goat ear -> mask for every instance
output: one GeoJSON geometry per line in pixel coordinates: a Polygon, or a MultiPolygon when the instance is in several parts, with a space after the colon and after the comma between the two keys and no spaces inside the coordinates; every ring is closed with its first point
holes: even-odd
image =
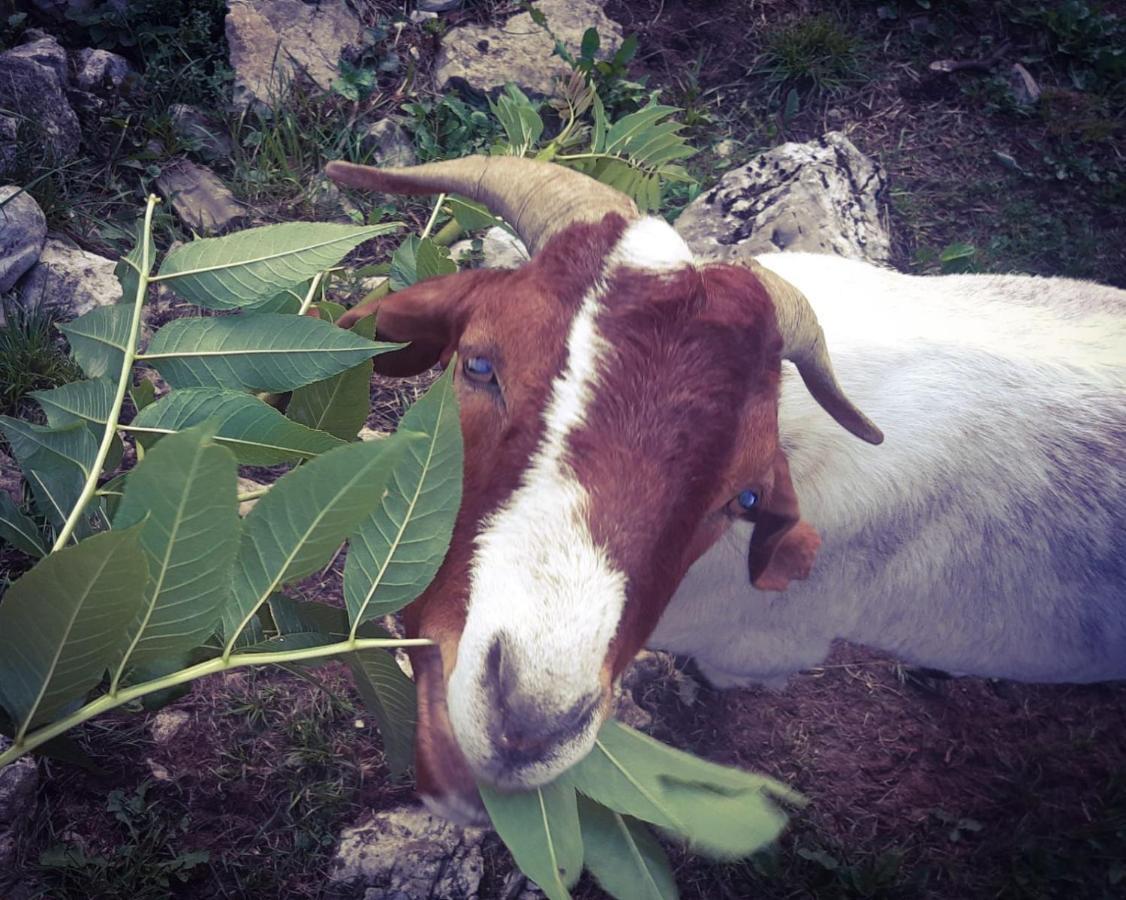
{"type": "Polygon", "coordinates": [[[797,497],[789,474],[788,463],[782,451],[778,450],[775,455],[773,486],[755,516],[755,525],[750,544],[748,563],[751,583],[757,589],[771,591],[784,591],[792,580],[802,580],[808,577],[820,543],[820,537],[809,524],[801,520],[797,497]]]}
{"type": "Polygon", "coordinates": [[[380,374],[398,377],[418,374],[440,362],[445,363],[453,353],[472,308],[480,298],[483,286],[505,274],[494,270],[472,270],[428,279],[403,290],[352,308],[336,322],[347,329],[361,319],[374,313],[376,317],[376,339],[384,341],[409,342],[409,346],[397,351],[380,355],[374,358],[375,370],[380,374]]]}

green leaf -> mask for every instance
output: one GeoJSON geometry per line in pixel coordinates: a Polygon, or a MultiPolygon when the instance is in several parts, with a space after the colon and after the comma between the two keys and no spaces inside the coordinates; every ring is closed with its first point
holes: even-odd
{"type": "Polygon", "coordinates": [[[665,851],[649,829],[637,820],[617,813],[581,795],[578,802],[585,865],[604,890],[613,897],[641,900],[676,900],[678,894],[675,878],[665,851]]]}
{"type": "Polygon", "coordinates": [[[150,405],[156,400],[155,389],[154,383],[146,378],[140,378],[137,384],[130,388],[130,396],[134,406],[138,412],[150,405]]]}
{"type": "Polygon", "coordinates": [[[504,128],[512,155],[523,156],[538,140],[544,129],[544,123],[538,111],[538,104],[534,104],[514,83],[508,83],[495,102],[489,99],[489,106],[494,115],[504,128]]]}
{"type": "Polygon", "coordinates": [[[92,380],[72,382],[50,390],[42,390],[29,392],[42,408],[51,427],[61,427],[79,420],[97,426],[99,436],[111,413],[115,391],[115,385],[105,377],[92,380]]]}
{"type": "Polygon", "coordinates": [[[442,248],[429,238],[423,239],[411,234],[393,254],[390,272],[390,286],[392,291],[399,291],[427,278],[457,272],[457,265],[448,257],[446,248],[442,248]]]}
{"type": "Polygon", "coordinates": [[[395,778],[404,775],[412,764],[414,733],[417,721],[417,696],[414,684],[400,668],[392,651],[370,649],[349,654],[346,658],[353,675],[357,690],[370,713],[375,717],[381,736],[386,760],[391,773],[395,778]]]}
{"type": "MultiPolygon", "coordinates": [[[[121,258],[115,267],[114,272],[122,287],[122,293],[121,304],[131,307],[135,300],[141,275],[144,255],[144,249],[141,240],[145,232],[142,219],[136,230],[136,240],[134,246],[129,253],[121,258]]],[[[148,237],[148,259],[151,265],[156,257],[156,249],[150,233],[148,237]]]]}
{"type": "Polygon", "coordinates": [[[237,465],[232,452],[212,442],[213,425],[196,427],[165,438],[129,473],[113,525],[120,530],[141,522],[141,545],[147,557],[149,574],[143,607],[127,629],[128,638],[114,664],[119,674],[128,667],[153,662],[200,645],[214,633],[223,601],[227,597],[240,526],[237,510],[237,465]]]}
{"type": "Polygon", "coordinates": [[[96,685],[124,639],[125,630],[142,601],[147,571],[138,528],[97,535],[46,557],[10,587],[0,607],[0,701],[10,715],[19,734],[31,725],[41,723],[96,685]]]}
{"type": "Polygon", "coordinates": [[[583,34],[580,47],[580,53],[583,59],[591,60],[598,51],[600,46],[600,38],[597,28],[593,27],[589,27],[583,34]]]}
{"type": "Polygon", "coordinates": [[[284,475],[243,519],[243,531],[234,566],[232,595],[222,615],[223,631],[230,644],[266,600],[284,584],[308,574],[326,562],[376,504],[383,500],[388,480],[399,455],[421,437],[401,432],[383,441],[354,443],[335,449],[284,475]]]}
{"type": "Polygon", "coordinates": [[[47,553],[38,529],[32,521],[20,510],[7,491],[0,490],[0,538],[27,555],[39,558],[47,553]]]}
{"type": "Polygon", "coordinates": [[[190,388],[174,391],[139,413],[132,422],[130,429],[148,429],[137,433],[147,448],[153,443],[154,433],[173,433],[210,420],[216,424],[216,442],[232,450],[241,465],[269,465],[314,457],[342,445],[342,441],[332,435],[309,429],[288,419],[271,406],[250,395],[237,391],[208,388],[190,388]]]}
{"type": "Polygon", "coordinates": [[[582,870],[584,849],[578,816],[576,795],[573,787],[560,781],[527,792],[503,793],[485,785],[479,785],[481,796],[495,828],[523,872],[530,877],[551,900],[569,900],[568,888],[576,882],[582,870]]]}
{"type": "Polygon", "coordinates": [[[66,324],[58,326],[67,338],[70,345],[72,355],[89,378],[98,378],[108,375],[115,376],[119,374],[124,361],[124,355],[129,342],[133,309],[131,305],[121,304],[112,306],[99,307],[66,324]]]}
{"type": "Polygon", "coordinates": [[[167,381],[176,388],[209,387],[280,392],[292,390],[336,374],[380,353],[395,349],[402,345],[369,341],[352,333],[313,318],[273,314],[257,314],[248,316],[178,319],[166,325],[155,334],[147,352],[140,359],[155,364],[167,381]]]}
{"type": "MultiPolygon", "coordinates": [[[[370,407],[370,387],[373,365],[370,359],[331,378],[316,382],[294,391],[286,411],[286,417],[294,422],[347,441],[354,439],[365,423],[370,407]]],[[[374,333],[374,317],[369,316],[356,323],[351,330],[370,340],[374,333]]],[[[334,314],[335,310],[322,310],[322,316],[334,314]]]]}
{"type": "MultiPolygon", "coordinates": [[[[38,511],[57,527],[61,527],[76,504],[97,454],[97,445],[87,426],[79,420],[59,428],[47,428],[0,415],[0,429],[5,435],[31,489],[38,511]]],[[[83,528],[83,534],[90,534],[92,526],[88,521],[83,528]]]]}
{"type": "Polygon", "coordinates": [[[334,266],[349,252],[364,241],[391,232],[400,226],[396,223],[362,226],[328,223],[292,222],[249,229],[222,237],[199,239],[178,248],[166,256],[157,277],[170,282],[178,294],[196,305],[214,309],[232,309],[264,302],[334,266]]]}
{"type": "Polygon", "coordinates": [[[499,220],[482,204],[457,196],[451,196],[447,198],[447,203],[457,223],[466,231],[475,231],[490,228],[499,224],[499,220]]]}
{"type": "Polygon", "coordinates": [[[710,763],[661,743],[611,720],[602,727],[593,751],[562,778],[590,798],[611,809],[669,829],[689,841],[695,851],[724,859],[746,856],[775,839],[785,825],[786,817],[772,801],[773,797],[800,804],[801,796],[769,778],[710,763]]]}
{"type": "Polygon", "coordinates": [[[592,94],[592,109],[594,122],[592,136],[591,151],[595,153],[601,153],[605,151],[605,146],[608,124],[605,108],[597,92],[592,94]]]}
{"type": "Polygon", "coordinates": [[[349,550],[344,569],[344,597],[351,621],[362,622],[397,610],[419,595],[436,573],[445,556],[461,500],[462,441],[453,376],[456,367],[451,365],[425,396],[415,403],[404,417],[399,428],[425,437],[410,445],[393,468],[387,498],[367,516],[349,542],[349,550]]]}
{"type": "Polygon", "coordinates": [[[650,103],[641,110],[623,117],[610,127],[606,137],[605,153],[621,152],[628,143],[635,140],[662,119],[679,111],[676,107],[650,103]]]}

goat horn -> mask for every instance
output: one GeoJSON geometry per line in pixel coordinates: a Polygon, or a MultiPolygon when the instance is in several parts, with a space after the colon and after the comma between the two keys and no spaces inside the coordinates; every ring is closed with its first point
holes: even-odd
{"type": "Polygon", "coordinates": [[[585,175],[556,164],[518,157],[479,155],[403,168],[376,168],[339,161],[329,162],[326,174],[335,181],[349,186],[387,193],[416,194],[456,193],[481,203],[512,226],[532,253],[540,250],[551,236],[575,222],[599,222],[607,213],[615,212],[630,220],[638,217],[638,209],[628,196],[585,175]]]}
{"type": "Polygon", "coordinates": [[[872,444],[880,444],[883,440],[883,432],[855,406],[848,400],[836,379],[822,330],[806,297],[785,279],[752,260],[746,260],[746,264],[752,269],[773,301],[778,327],[783,340],[783,357],[794,362],[809,392],[817,402],[837,423],[856,436],[872,444]]]}

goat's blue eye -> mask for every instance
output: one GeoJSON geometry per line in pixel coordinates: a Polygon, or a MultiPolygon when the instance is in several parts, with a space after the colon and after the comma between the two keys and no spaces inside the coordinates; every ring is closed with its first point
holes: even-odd
{"type": "Polygon", "coordinates": [[[494,377],[494,367],[491,361],[485,357],[467,357],[463,365],[465,374],[476,381],[487,382],[491,381],[494,377]]]}
{"type": "Polygon", "coordinates": [[[739,494],[737,499],[740,506],[745,510],[751,510],[755,508],[759,501],[759,496],[757,492],[753,490],[748,489],[743,491],[739,494]]]}

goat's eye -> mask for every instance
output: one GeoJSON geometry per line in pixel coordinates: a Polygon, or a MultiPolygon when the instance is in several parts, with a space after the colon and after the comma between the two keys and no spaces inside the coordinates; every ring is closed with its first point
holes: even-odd
{"type": "Polygon", "coordinates": [[[474,381],[485,384],[492,383],[496,381],[494,366],[488,358],[479,356],[465,358],[463,369],[466,376],[474,381]]]}
{"type": "Polygon", "coordinates": [[[750,511],[756,509],[760,500],[758,492],[748,489],[741,492],[736,498],[738,506],[745,511],[750,511]]]}

